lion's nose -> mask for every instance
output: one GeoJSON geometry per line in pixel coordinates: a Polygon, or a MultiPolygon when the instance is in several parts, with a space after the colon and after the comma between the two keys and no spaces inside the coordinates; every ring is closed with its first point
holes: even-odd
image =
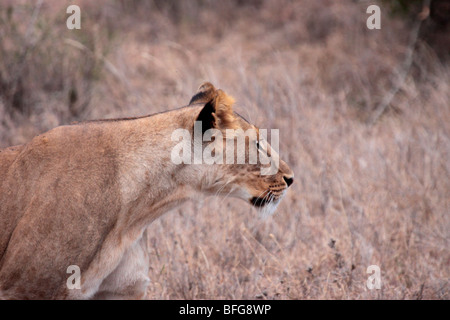
{"type": "Polygon", "coordinates": [[[294,179],[291,175],[291,177],[285,176],[283,176],[284,181],[286,182],[288,188],[292,183],[293,183],[294,179]]]}

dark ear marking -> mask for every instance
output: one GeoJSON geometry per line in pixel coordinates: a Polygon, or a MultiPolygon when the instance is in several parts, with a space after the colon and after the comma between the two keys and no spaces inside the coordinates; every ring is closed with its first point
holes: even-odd
{"type": "Polygon", "coordinates": [[[213,114],[215,111],[214,101],[211,101],[205,104],[205,105],[200,112],[196,120],[197,121],[201,121],[202,125],[202,134],[204,134],[206,130],[217,127],[216,120],[213,114]]]}
{"type": "Polygon", "coordinates": [[[209,82],[206,82],[201,85],[197,91],[197,92],[191,99],[189,103],[189,105],[203,103],[205,104],[211,101],[215,98],[216,94],[216,90],[214,86],[209,82]]]}
{"type": "Polygon", "coordinates": [[[210,82],[204,82],[198,89],[196,94],[190,99],[189,105],[198,104],[204,104],[203,108],[199,114],[196,121],[202,121],[202,134],[204,134],[206,130],[213,128],[217,126],[216,120],[213,114],[215,111],[215,105],[216,103],[215,98],[217,94],[216,89],[210,82]]]}
{"type": "Polygon", "coordinates": [[[234,104],[234,99],[221,90],[217,90],[211,83],[207,82],[200,86],[196,94],[192,98],[189,105],[196,104],[202,104],[204,105],[196,120],[202,122],[202,128],[203,134],[207,129],[215,128],[221,130],[228,129],[234,129],[238,127],[235,116],[232,109],[232,105],[234,104]]]}

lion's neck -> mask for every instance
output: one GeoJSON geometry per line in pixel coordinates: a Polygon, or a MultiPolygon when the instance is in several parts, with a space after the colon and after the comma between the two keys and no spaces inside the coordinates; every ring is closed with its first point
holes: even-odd
{"type": "Polygon", "coordinates": [[[125,150],[119,156],[120,160],[118,177],[121,191],[122,215],[138,222],[136,228],[144,228],[161,215],[198,195],[201,177],[198,166],[194,166],[173,163],[171,156],[172,149],[179,141],[172,141],[172,133],[179,128],[192,130],[195,119],[200,109],[190,107],[159,114],[153,116],[135,120],[131,123],[124,123],[120,130],[119,136],[128,138],[125,142],[125,150]]]}

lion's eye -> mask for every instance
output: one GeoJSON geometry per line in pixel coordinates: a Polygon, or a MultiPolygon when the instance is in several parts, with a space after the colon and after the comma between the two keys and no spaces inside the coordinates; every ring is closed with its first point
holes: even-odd
{"type": "Polygon", "coordinates": [[[261,147],[260,144],[258,140],[256,140],[255,143],[258,150],[260,150],[261,147]]]}

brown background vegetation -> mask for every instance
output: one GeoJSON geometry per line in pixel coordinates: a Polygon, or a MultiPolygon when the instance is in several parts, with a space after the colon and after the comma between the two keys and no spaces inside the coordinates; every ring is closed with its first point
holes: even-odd
{"type": "Polygon", "coordinates": [[[57,126],[79,120],[144,115],[185,105],[202,81],[210,81],[237,99],[236,110],[261,128],[280,128],[280,154],[295,172],[295,182],[275,215],[265,220],[258,219],[255,210],[242,202],[220,198],[209,198],[168,213],[149,227],[151,260],[149,299],[448,299],[449,282],[450,198],[450,73],[448,61],[439,48],[447,43],[443,34],[436,46],[419,38],[415,43],[412,63],[402,84],[397,81],[408,47],[413,22],[392,12],[386,2],[381,2],[382,30],[367,30],[366,25],[368,1],[290,1],[286,0],[218,1],[43,1],[39,2],[0,0],[0,147],[24,143],[35,135],[57,126]],[[74,3],[81,7],[81,30],[67,30],[66,6],[74,3]],[[368,265],[381,266],[382,290],[367,290],[368,265]],[[367,122],[388,93],[397,86],[400,90],[374,124],[367,122]]]}

